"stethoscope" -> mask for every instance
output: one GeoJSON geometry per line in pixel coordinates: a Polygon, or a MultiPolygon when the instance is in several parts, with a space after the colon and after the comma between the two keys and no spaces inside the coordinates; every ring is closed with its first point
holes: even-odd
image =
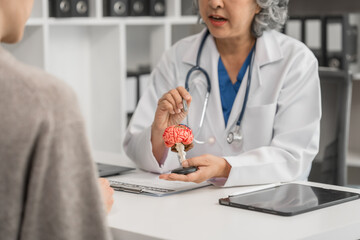
{"type": "MultiPolygon", "coordinates": [[[[189,90],[189,83],[190,77],[193,72],[198,71],[202,73],[205,77],[207,84],[207,91],[204,102],[201,116],[200,121],[197,132],[198,133],[200,132],[202,127],[205,116],[208,103],[208,99],[211,91],[211,85],[210,78],[208,74],[200,65],[200,59],[204,44],[210,32],[207,30],[204,35],[201,41],[197,55],[196,65],[189,70],[186,76],[185,83],[185,87],[188,92],[189,90]]],[[[237,122],[234,130],[229,132],[227,136],[227,141],[230,145],[234,142],[242,142],[243,138],[240,126],[244,115],[247,103],[250,87],[252,71],[252,67],[254,61],[256,42],[255,45],[249,67],[248,77],[247,82],[243,105],[237,122]]],[[[199,144],[212,143],[216,140],[212,138],[207,141],[201,141],[196,139],[196,133],[194,133],[194,142],[199,144]]],[[[188,121],[187,117],[187,124],[189,127],[188,121]]]]}

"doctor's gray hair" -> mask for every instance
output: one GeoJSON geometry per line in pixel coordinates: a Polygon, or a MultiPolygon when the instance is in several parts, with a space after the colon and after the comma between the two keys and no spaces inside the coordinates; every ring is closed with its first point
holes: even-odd
{"type": "Polygon", "coordinates": [[[289,0],[256,0],[257,4],[260,6],[261,10],[258,14],[256,14],[252,24],[252,31],[255,37],[259,37],[262,36],[263,32],[270,29],[281,30],[286,22],[288,15],[288,4],[289,0]]]}
{"type": "MultiPolygon", "coordinates": [[[[289,0],[255,0],[261,9],[259,13],[255,15],[252,25],[252,33],[256,38],[261,37],[264,31],[273,29],[277,30],[281,30],[286,22],[288,15],[288,4],[289,0]]],[[[194,0],[193,3],[195,9],[198,13],[198,0],[194,0]]]]}

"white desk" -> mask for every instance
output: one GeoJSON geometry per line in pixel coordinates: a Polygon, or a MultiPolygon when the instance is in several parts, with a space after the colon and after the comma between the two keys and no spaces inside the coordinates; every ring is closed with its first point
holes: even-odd
{"type": "MultiPolygon", "coordinates": [[[[227,195],[239,189],[235,188],[221,189],[213,187],[206,187],[201,189],[163,197],[156,197],[120,192],[115,192],[115,200],[113,208],[108,217],[109,224],[113,229],[115,239],[209,239],[287,239],[360,239],[360,200],[357,200],[291,217],[284,217],[218,205],[218,199],[227,195]]],[[[320,184],[311,184],[320,186],[320,184]]]]}
{"type": "MultiPolygon", "coordinates": [[[[183,240],[192,239],[200,240],[223,239],[273,239],[277,240],[286,239],[325,239],[329,240],[360,239],[360,199],[342,204],[291,217],[285,217],[218,205],[218,199],[237,191],[241,188],[218,188],[211,186],[182,193],[163,197],[157,197],[120,192],[115,192],[114,197],[115,201],[113,208],[108,217],[108,221],[116,239],[138,240],[145,239],[179,239],[183,240]]],[[[360,193],[360,189],[352,189],[313,183],[312,185],[352,191],[360,193]]]]}

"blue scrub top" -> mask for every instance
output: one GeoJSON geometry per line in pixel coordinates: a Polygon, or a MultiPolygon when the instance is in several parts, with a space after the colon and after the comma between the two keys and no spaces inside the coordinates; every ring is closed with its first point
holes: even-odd
{"type": "Polygon", "coordinates": [[[222,62],[221,57],[219,57],[218,66],[218,74],[220,93],[221,100],[224,119],[225,121],[225,126],[226,128],[227,124],[232,108],[235,99],[247,69],[250,64],[254,48],[250,51],[250,52],[238,74],[237,78],[237,82],[233,85],[225,67],[222,62]]]}

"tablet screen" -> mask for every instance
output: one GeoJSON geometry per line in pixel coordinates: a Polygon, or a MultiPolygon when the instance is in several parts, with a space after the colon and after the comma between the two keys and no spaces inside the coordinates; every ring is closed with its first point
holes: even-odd
{"type": "Polygon", "coordinates": [[[358,199],[360,194],[349,192],[327,189],[299,184],[285,184],[279,186],[254,192],[230,197],[219,200],[220,204],[225,205],[242,208],[285,216],[289,216],[298,214],[329,206],[352,200],[358,199]]]}

